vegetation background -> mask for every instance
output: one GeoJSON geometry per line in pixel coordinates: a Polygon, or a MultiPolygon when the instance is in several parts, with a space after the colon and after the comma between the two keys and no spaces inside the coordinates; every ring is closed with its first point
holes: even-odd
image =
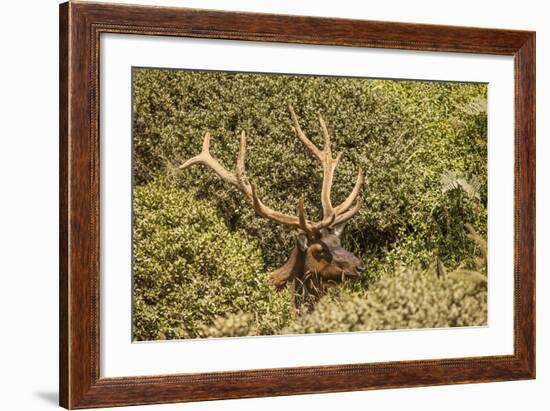
{"type": "Polygon", "coordinates": [[[482,84],[172,70],[135,68],[133,72],[133,157],[134,161],[133,294],[133,332],[136,340],[234,336],[485,325],[487,320],[486,239],[487,227],[487,86],[482,84]],[[320,214],[321,167],[296,138],[290,126],[289,104],[293,105],[305,134],[321,146],[317,112],[322,113],[332,135],[333,151],[345,153],[335,175],[333,202],[340,202],[352,189],[359,166],[365,171],[367,181],[362,191],[363,210],[346,226],[342,245],[364,260],[367,269],[361,280],[332,288],[311,313],[295,316],[287,289],[279,292],[265,285],[266,274],[283,263],[294,245],[296,233],[257,217],[240,192],[221,181],[212,171],[198,165],[182,171],[177,166],[200,152],[204,131],[213,133],[212,154],[229,169],[234,169],[241,129],[248,134],[247,172],[264,202],[278,210],[293,214],[300,195],[305,197],[306,211],[312,218],[320,214]]]}

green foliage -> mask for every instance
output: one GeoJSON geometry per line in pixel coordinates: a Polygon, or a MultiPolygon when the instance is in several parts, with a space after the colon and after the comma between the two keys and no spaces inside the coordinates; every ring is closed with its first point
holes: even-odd
{"type": "Polygon", "coordinates": [[[337,293],[323,297],[313,312],[298,319],[296,323],[285,329],[282,333],[311,333],[378,330],[472,326],[485,325],[487,320],[487,299],[486,284],[476,279],[462,276],[438,278],[432,270],[423,272],[419,270],[399,269],[395,274],[385,276],[371,288],[367,295],[355,294],[337,293]]]}
{"type": "Polygon", "coordinates": [[[215,318],[241,312],[255,312],[258,319],[254,325],[257,332],[271,334],[289,319],[291,308],[288,296],[274,292],[266,286],[261,254],[256,244],[249,242],[239,232],[231,232],[223,225],[210,207],[182,190],[153,183],[146,186],[136,186],[134,193],[134,273],[134,339],[146,340],[199,337],[205,328],[212,325],[215,318]]]}
{"type": "MultiPolygon", "coordinates": [[[[463,227],[469,222],[482,239],[487,237],[487,86],[483,84],[380,80],[328,77],[246,74],[154,69],[133,69],[134,223],[134,273],[135,277],[134,328],[138,339],[209,337],[228,335],[274,334],[293,329],[300,330],[313,329],[316,316],[338,316],[343,323],[328,331],[349,327],[372,327],[385,323],[381,312],[357,323],[340,317],[351,310],[383,310],[370,305],[382,300],[381,283],[403,297],[399,283],[417,287],[406,295],[411,304],[421,307],[424,293],[438,296],[441,312],[432,319],[415,314],[408,317],[395,314],[392,328],[424,322],[422,326],[458,325],[484,318],[484,293],[470,290],[467,280],[472,272],[485,274],[476,262],[476,246],[463,227]],[[361,281],[343,285],[341,294],[332,292],[314,312],[296,322],[292,318],[288,292],[276,293],[264,284],[266,273],[283,264],[295,242],[296,233],[256,216],[242,194],[201,165],[180,171],[177,166],[199,153],[205,131],[212,132],[211,152],[227,168],[234,171],[241,129],[248,133],[247,173],[265,203],[278,211],[294,214],[299,197],[304,196],[307,214],[312,220],[320,217],[321,167],[293,134],[288,106],[293,105],[305,134],[319,146],[323,145],[316,113],[321,112],[331,133],[333,152],[345,152],[336,171],[332,195],[333,203],[338,204],[352,190],[359,167],[364,170],[366,181],[361,193],[362,209],[348,224],[342,238],[343,246],[364,260],[367,270],[361,281]],[[468,310],[456,316],[454,306],[463,308],[452,295],[463,292],[478,310],[479,318],[468,310]],[[443,279],[421,274],[437,260],[451,274],[443,279]],[[395,275],[401,265],[420,268],[395,275]]],[[[486,288],[480,280],[476,290],[486,288]]]]}
{"type": "MultiPolygon", "coordinates": [[[[213,134],[212,153],[229,169],[233,170],[238,150],[238,134],[244,129],[248,135],[247,169],[251,180],[256,183],[261,197],[270,207],[293,214],[299,197],[304,194],[307,213],[313,218],[320,216],[319,199],[322,178],[320,165],[304,148],[292,132],[287,104],[292,104],[307,135],[317,144],[321,143],[317,112],[322,112],[331,133],[334,151],[345,153],[336,173],[333,191],[333,202],[342,201],[351,190],[360,166],[365,172],[367,182],[362,191],[363,210],[349,224],[343,238],[344,245],[363,258],[369,267],[376,267],[381,259],[399,260],[403,254],[428,262],[441,241],[441,224],[446,231],[448,221],[434,220],[432,213],[447,207],[448,199],[441,195],[441,177],[449,171],[479,178],[482,206],[486,206],[486,117],[483,111],[486,85],[433,82],[354,79],[330,77],[292,76],[178,71],[154,69],[134,69],[134,174],[137,185],[159,178],[166,179],[212,205],[231,230],[243,230],[249,239],[259,242],[269,270],[281,264],[294,240],[294,234],[270,222],[257,218],[240,193],[224,183],[210,171],[198,166],[180,172],[176,167],[199,152],[205,130],[213,134]]],[[[471,252],[471,247],[462,242],[453,244],[451,265],[471,252]]],[[[477,224],[485,215],[472,221],[454,221],[452,230],[462,231],[463,222],[472,222],[483,234],[487,227],[477,224]]],[[[384,272],[369,270],[366,280],[384,272]]],[[[449,252],[443,251],[443,258],[449,258],[449,252]]],[[[466,212],[461,218],[472,218],[466,212]]]]}
{"type": "Polygon", "coordinates": [[[250,313],[238,313],[223,317],[216,318],[211,326],[205,327],[201,334],[202,338],[240,337],[241,336],[258,335],[258,331],[255,326],[254,315],[250,313]]]}

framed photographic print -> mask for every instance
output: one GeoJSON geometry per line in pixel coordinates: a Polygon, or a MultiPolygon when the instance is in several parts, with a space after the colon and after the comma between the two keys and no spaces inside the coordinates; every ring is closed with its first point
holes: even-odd
{"type": "Polygon", "coordinates": [[[71,2],[60,5],[60,404],[68,409],[527,379],[535,377],[535,36],[534,32],[139,6],[71,2]]]}

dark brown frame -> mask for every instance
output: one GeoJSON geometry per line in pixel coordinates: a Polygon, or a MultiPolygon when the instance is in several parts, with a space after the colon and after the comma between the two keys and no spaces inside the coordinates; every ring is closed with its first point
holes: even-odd
{"type": "Polygon", "coordinates": [[[535,378],[535,32],[289,16],[212,11],[189,9],[71,2],[60,5],[60,342],[60,405],[69,408],[83,408],[328,392],[526,379],[535,378]],[[345,365],[171,375],[148,377],[99,378],[99,106],[99,59],[100,33],[106,32],[185,37],[215,38],[348,46],[494,54],[514,56],[515,66],[515,246],[514,355],[504,356],[345,365]]]}

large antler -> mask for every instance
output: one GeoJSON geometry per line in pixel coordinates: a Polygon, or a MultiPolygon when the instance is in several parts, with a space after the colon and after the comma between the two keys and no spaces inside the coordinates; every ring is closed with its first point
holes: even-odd
{"type": "Polygon", "coordinates": [[[300,141],[308,148],[311,153],[321,161],[323,169],[323,179],[321,195],[321,200],[323,211],[323,218],[327,218],[334,214],[334,221],[332,225],[342,224],[352,218],[359,210],[361,206],[360,202],[350,209],[357,198],[363,183],[363,176],[360,168],[354,188],[347,198],[339,205],[333,208],[331,200],[331,192],[333,181],[334,172],[342,156],[341,151],[334,159],[332,155],[330,135],[323,118],[319,112],[318,116],[324,139],[324,148],[321,150],[315,146],[311,140],[307,138],[300,126],[296,115],[291,105],[289,107],[293,122],[293,128],[300,141]]]}
{"type": "Polygon", "coordinates": [[[242,192],[251,204],[258,215],[284,225],[302,230],[310,237],[315,235],[323,229],[348,221],[359,211],[360,205],[359,201],[353,208],[350,208],[355,201],[360,191],[363,181],[362,172],[360,171],[354,188],[346,200],[336,207],[332,206],[330,197],[334,171],[341,157],[341,152],[334,160],[332,156],[330,138],[327,128],[321,115],[318,116],[325,139],[325,145],[323,150],[319,150],[305,135],[300,127],[294,109],[290,108],[296,134],[304,144],[323,164],[323,183],[321,197],[323,212],[323,219],[317,223],[307,220],[305,215],[303,197],[298,201],[297,216],[288,215],[274,210],[265,205],[258,196],[255,185],[251,183],[246,175],[245,165],[246,147],[246,135],[244,131],[241,132],[239,153],[237,159],[236,169],[235,173],[230,172],[219,163],[210,153],[210,146],[211,136],[209,132],[205,133],[201,153],[185,162],[179,169],[188,167],[194,164],[203,164],[211,169],[226,182],[232,185],[242,192]]]}
{"type": "Polygon", "coordinates": [[[300,200],[298,208],[298,216],[292,216],[274,210],[264,204],[258,196],[255,185],[251,183],[246,175],[245,165],[246,147],[246,133],[242,131],[240,139],[240,147],[237,159],[236,172],[232,173],[223,167],[210,153],[210,146],[211,136],[209,132],[205,133],[201,154],[190,159],[178,168],[183,169],[195,164],[201,164],[205,165],[211,169],[226,182],[232,185],[244,194],[253,207],[257,214],[265,218],[284,225],[300,229],[310,235],[321,230],[331,225],[335,219],[332,216],[318,223],[311,222],[305,218],[303,207],[303,199],[300,200]]]}

